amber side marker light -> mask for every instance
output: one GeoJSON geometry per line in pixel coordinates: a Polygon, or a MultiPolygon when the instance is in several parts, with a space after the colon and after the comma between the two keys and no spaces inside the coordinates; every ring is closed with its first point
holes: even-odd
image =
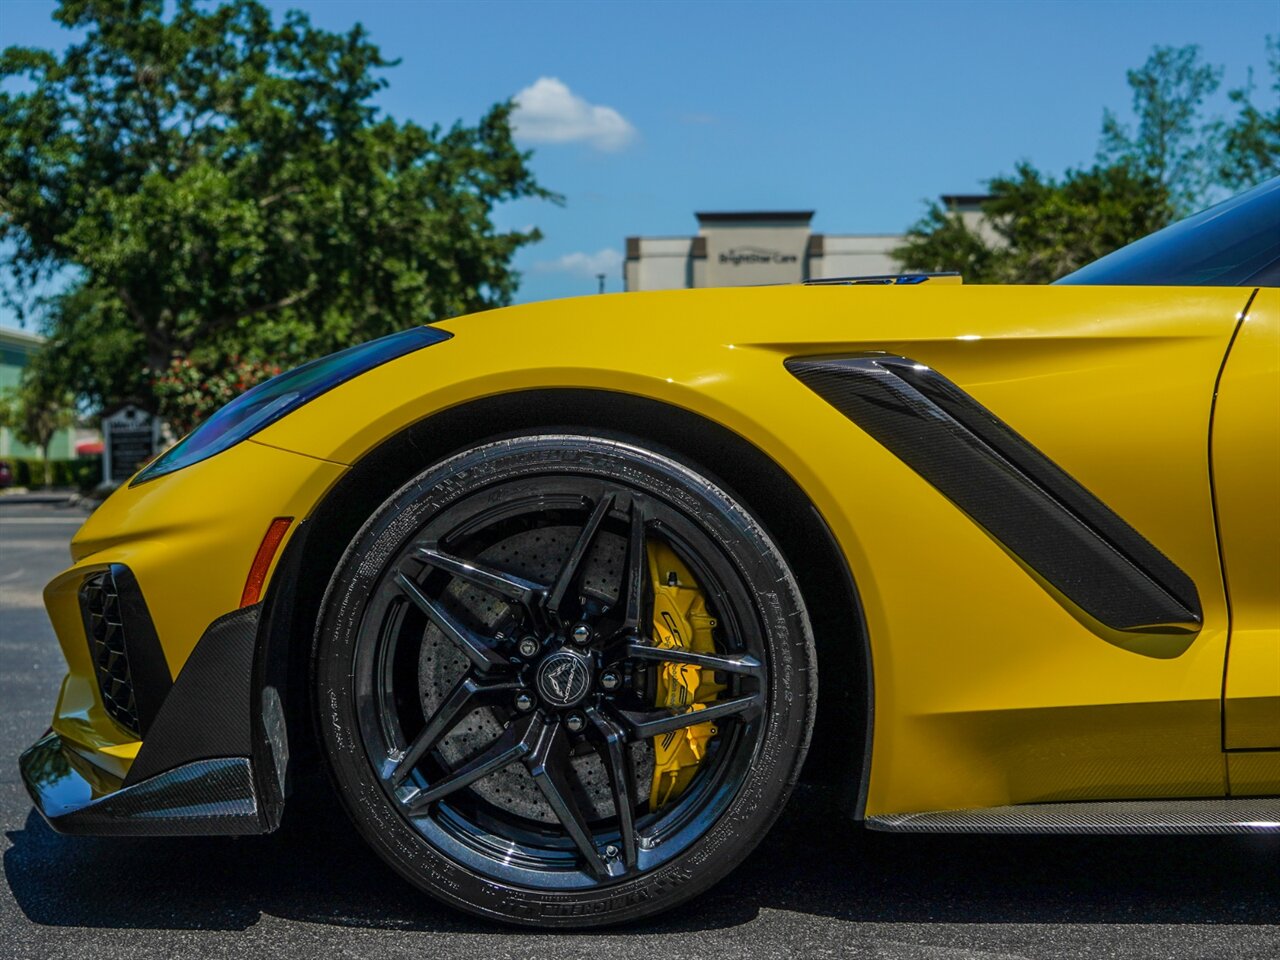
{"type": "Polygon", "coordinates": [[[260,600],[263,587],[272,562],[284,537],[293,521],[293,517],[280,517],[272,520],[257,551],[247,578],[240,602],[241,609],[254,604],[260,600]]]}

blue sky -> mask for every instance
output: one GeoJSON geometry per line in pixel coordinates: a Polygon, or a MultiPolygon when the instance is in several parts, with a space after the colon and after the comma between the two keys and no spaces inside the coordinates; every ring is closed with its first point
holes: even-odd
{"type": "MultiPolygon", "coordinates": [[[[545,241],[522,252],[516,264],[524,272],[519,301],[593,292],[602,264],[611,290],[621,289],[619,259],[626,235],[691,234],[698,209],[816,209],[815,230],[845,233],[899,232],[920,215],[926,197],[980,190],[984,180],[1024,158],[1053,173],[1092,161],[1104,106],[1128,113],[1125,69],[1141,65],[1153,45],[1199,43],[1209,61],[1225,66],[1224,89],[1244,83],[1248,67],[1265,79],[1264,34],[1280,32],[1279,0],[961,2],[766,3],[762,2],[412,2],[405,0],[291,0],[270,5],[305,9],[317,24],[337,31],[360,19],[388,57],[400,59],[379,102],[390,115],[425,122],[475,121],[491,103],[526,92],[525,137],[541,182],[566,196],[565,207],[523,201],[498,211],[500,226],[540,226],[545,241]]],[[[0,0],[0,42],[62,48],[68,36],[50,21],[47,0],[0,0]]]]}

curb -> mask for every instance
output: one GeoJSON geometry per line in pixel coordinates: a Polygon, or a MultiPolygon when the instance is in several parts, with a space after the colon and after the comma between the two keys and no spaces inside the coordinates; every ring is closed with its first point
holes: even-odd
{"type": "Polygon", "coordinates": [[[79,504],[84,499],[77,493],[60,492],[52,491],[37,493],[7,494],[0,493],[0,508],[9,505],[58,505],[73,506],[79,504]]]}

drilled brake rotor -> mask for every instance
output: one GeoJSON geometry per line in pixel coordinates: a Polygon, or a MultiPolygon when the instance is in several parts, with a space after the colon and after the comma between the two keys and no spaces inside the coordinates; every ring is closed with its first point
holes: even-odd
{"type": "MultiPolygon", "coordinates": [[[[555,526],[520,532],[496,543],[477,555],[478,560],[537,582],[552,582],[580,533],[580,526],[555,526]]],[[[465,656],[432,624],[427,627],[419,656],[418,673],[424,716],[434,715],[453,686],[470,666],[465,656]]],[[[471,785],[470,789],[482,799],[510,814],[550,824],[559,822],[524,765],[514,764],[471,785]]],[[[496,708],[484,707],[472,711],[437,747],[444,761],[453,768],[481,751],[501,734],[505,725],[496,708]]],[[[581,583],[582,590],[615,603],[625,559],[626,539],[602,532],[586,560],[581,583]]],[[[574,789],[587,820],[607,819],[615,815],[608,776],[597,752],[589,751],[573,757],[574,789]]],[[[479,628],[494,628],[510,607],[503,600],[455,578],[445,592],[452,609],[464,612],[479,628]]],[[[650,741],[629,744],[637,783],[646,784],[653,778],[654,758],[650,741]]]]}

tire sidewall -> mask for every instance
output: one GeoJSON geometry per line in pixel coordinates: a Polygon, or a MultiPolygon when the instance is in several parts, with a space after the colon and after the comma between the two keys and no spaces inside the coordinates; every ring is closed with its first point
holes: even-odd
{"type": "Polygon", "coordinates": [[[398,872],[426,891],[461,908],[492,919],[543,926],[582,926],[616,923],[654,913],[705,890],[736,866],[765,834],[782,809],[799,772],[812,728],[816,696],[816,664],[810,625],[794,576],[761,526],[725,492],[683,464],[634,444],[572,435],[536,435],[492,442],[466,451],[429,468],[394,494],[357,533],[334,573],[325,596],[313,657],[313,689],[320,736],[340,797],[362,835],[398,872]],[[352,667],[366,605],[386,565],[429,519],[447,507],[494,484],[557,473],[591,476],[627,485],[676,507],[702,528],[733,563],[752,593],[768,659],[766,720],[749,771],[728,808],[698,841],[667,863],[634,878],[604,886],[560,892],[511,886],[468,869],[432,847],[392,802],[378,780],[360,734],[356,714],[352,667]]]}

